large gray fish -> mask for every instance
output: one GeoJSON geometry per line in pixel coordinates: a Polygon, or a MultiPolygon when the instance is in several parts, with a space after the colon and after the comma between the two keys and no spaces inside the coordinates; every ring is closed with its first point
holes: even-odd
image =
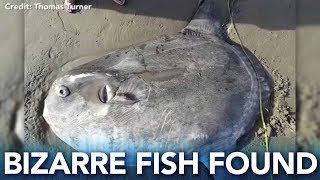
{"type": "Polygon", "coordinates": [[[221,34],[221,22],[213,16],[212,11],[214,4],[214,0],[205,0],[200,6],[195,16],[188,26],[180,33],[162,36],[157,39],[116,51],[75,68],[58,77],[53,84],[45,101],[44,117],[56,135],[75,149],[81,151],[123,151],[127,152],[146,151],[202,152],[231,150],[235,147],[237,140],[251,130],[259,116],[259,97],[261,89],[262,104],[265,108],[269,108],[271,90],[266,73],[258,62],[249,59],[238,46],[229,44],[221,34]]]}

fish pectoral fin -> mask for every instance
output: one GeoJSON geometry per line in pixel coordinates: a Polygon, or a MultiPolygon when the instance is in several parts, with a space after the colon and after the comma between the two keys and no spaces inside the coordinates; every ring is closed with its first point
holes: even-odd
{"type": "Polygon", "coordinates": [[[114,103],[120,103],[126,105],[131,105],[136,103],[139,102],[139,98],[138,100],[137,98],[134,94],[126,93],[118,93],[112,100],[111,102],[114,103]]]}
{"type": "Polygon", "coordinates": [[[134,75],[133,75],[126,80],[127,81],[122,82],[115,95],[112,99],[113,104],[114,103],[119,102],[117,103],[130,104],[134,104],[136,103],[147,99],[149,95],[149,87],[145,82],[145,81],[138,77],[134,75]]]}

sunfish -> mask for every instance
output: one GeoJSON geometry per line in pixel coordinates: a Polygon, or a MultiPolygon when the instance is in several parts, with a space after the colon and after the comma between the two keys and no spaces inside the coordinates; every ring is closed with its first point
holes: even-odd
{"type": "Polygon", "coordinates": [[[260,96],[264,109],[270,108],[270,97],[271,89],[267,74],[261,65],[255,60],[247,57],[240,47],[228,43],[221,33],[221,23],[212,13],[215,0],[204,0],[200,5],[198,11],[187,27],[177,34],[161,36],[154,40],[115,51],[104,56],[79,66],[60,75],[53,83],[46,97],[43,116],[55,134],[61,139],[76,150],[88,152],[93,151],[121,151],[132,153],[139,151],[176,152],[193,152],[226,151],[233,150],[236,146],[237,140],[250,131],[259,117],[260,96]]]}

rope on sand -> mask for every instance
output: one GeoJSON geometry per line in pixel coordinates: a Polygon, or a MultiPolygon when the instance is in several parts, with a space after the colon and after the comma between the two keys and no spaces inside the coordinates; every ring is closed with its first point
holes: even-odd
{"type": "MultiPolygon", "coordinates": [[[[267,130],[266,123],[264,116],[263,108],[262,97],[260,81],[258,79],[259,93],[259,108],[261,119],[262,126],[264,134],[264,143],[266,152],[269,152],[269,142],[267,130]]],[[[247,58],[251,61],[249,56],[244,48],[244,46],[241,39],[238,31],[235,25],[232,15],[230,5],[230,0],[227,0],[228,7],[228,11],[231,25],[235,31],[237,38],[241,47],[247,58]]],[[[254,67],[253,67],[255,71],[256,71],[254,67]]]]}

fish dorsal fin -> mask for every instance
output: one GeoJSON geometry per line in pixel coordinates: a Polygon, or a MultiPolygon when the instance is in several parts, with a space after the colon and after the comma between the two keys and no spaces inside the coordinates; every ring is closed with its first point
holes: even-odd
{"type": "Polygon", "coordinates": [[[226,9],[226,5],[225,0],[200,0],[199,3],[199,7],[196,13],[188,25],[182,31],[183,34],[187,34],[199,36],[204,35],[213,35],[221,37],[223,33],[223,27],[222,25],[225,19],[226,9]]]}

